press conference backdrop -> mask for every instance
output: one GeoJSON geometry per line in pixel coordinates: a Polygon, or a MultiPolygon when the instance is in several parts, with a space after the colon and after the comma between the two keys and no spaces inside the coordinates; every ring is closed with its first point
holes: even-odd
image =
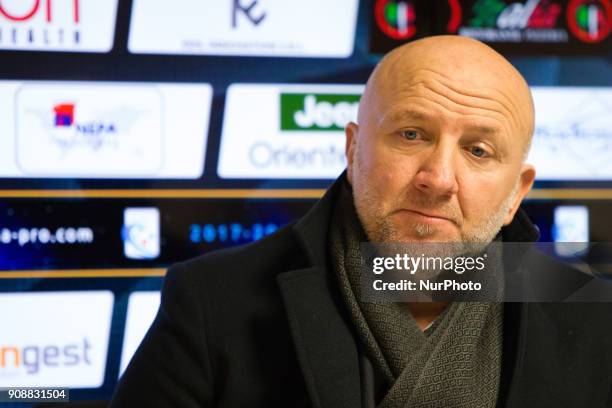
{"type": "Polygon", "coordinates": [[[371,70],[383,53],[407,41],[433,34],[469,35],[487,42],[508,57],[533,87],[537,115],[535,137],[529,159],[538,169],[537,185],[524,206],[539,227],[543,241],[612,241],[612,105],[611,4],[609,0],[434,0],[375,1],[337,0],[1,0],[0,5],[0,305],[0,386],[50,386],[71,388],[71,400],[107,400],[156,312],[164,270],[173,263],[220,248],[256,241],[304,214],[345,166],[343,126],[356,115],[360,93],[371,70]]]}

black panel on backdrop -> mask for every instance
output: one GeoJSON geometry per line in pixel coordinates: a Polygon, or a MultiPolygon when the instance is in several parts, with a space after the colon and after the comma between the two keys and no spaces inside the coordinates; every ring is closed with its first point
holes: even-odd
{"type": "Polygon", "coordinates": [[[456,34],[468,36],[485,42],[502,52],[515,54],[538,55],[546,54],[565,55],[584,54],[603,55],[610,52],[612,43],[611,31],[612,13],[612,0],[524,0],[520,1],[498,0],[375,0],[373,7],[371,27],[370,50],[375,53],[384,53],[403,43],[427,36],[441,34],[456,34]]]}
{"type": "Polygon", "coordinates": [[[310,199],[274,200],[212,199],[202,200],[188,199],[154,200],[89,199],[84,201],[71,199],[49,200],[5,199],[0,205],[0,270],[119,268],[159,268],[221,248],[242,244],[258,240],[306,213],[314,201],[310,199]]]}

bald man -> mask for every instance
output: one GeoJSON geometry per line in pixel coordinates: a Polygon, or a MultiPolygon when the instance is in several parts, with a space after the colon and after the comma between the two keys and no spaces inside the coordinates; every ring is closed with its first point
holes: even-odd
{"type": "Polygon", "coordinates": [[[525,162],[534,127],[534,111],[530,91],[524,79],[502,56],[480,42],[462,37],[442,36],[423,39],[398,48],[383,58],[369,79],[360,104],[357,122],[346,126],[347,169],[303,219],[254,244],[216,252],[172,266],[166,276],[158,315],[122,378],[110,406],[117,407],[499,407],[612,407],[612,331],[608,323],[612,310],[608,304],[511,303],[442,301],[430,302],[367,302],[359,293],[364,271],[360,243],[452,243],[487,245],[493,242],[531,242],[538,239],[537,230],[519,206],[533,184],[536,170],[525,162]]]}

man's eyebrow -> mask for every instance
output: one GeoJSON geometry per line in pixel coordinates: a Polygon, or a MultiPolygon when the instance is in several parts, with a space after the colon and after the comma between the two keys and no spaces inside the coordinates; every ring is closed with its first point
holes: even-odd
{"type": "Polygon", "coordinates": [[[499,127],[480,124],[468,124],[467,126],[466,124],[466,129],[474,133],[476,133],[486,135],[497,135],[501,133],[503,131],[499,127]]]}
{"type": "Polygon", "coordinates": [[[385,115],[380,118],[380,122],[389,120],[393,122],[405,120],[423,121],[431,118],[432,116],[428,114],[415,110],[410,109],[408,110],[396,110],[392,111],[385,115]]]}

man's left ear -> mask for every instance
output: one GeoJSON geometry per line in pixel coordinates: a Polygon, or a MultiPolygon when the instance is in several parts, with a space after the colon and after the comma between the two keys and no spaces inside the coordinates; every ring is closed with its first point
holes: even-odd
{"type": "Polygon", "coordinates": [[[533,165],[527,164],[524,163],[522,166],[519,183],[519,187],[513,202],[504,219],[503,225],[505,226],[511,223],[521,203],[532,187],[534,182],[536,173],[533,165]]]}
{"type": "Polygon", "coordinates": [[[347,177],[348,183],[352,185],[352,178],[355,148],[357,134],[359,129],[357,124],[353,122],[349,122],[345,129],[346,142],[345,143],[345,153],[347,161],[347,177]]]}

